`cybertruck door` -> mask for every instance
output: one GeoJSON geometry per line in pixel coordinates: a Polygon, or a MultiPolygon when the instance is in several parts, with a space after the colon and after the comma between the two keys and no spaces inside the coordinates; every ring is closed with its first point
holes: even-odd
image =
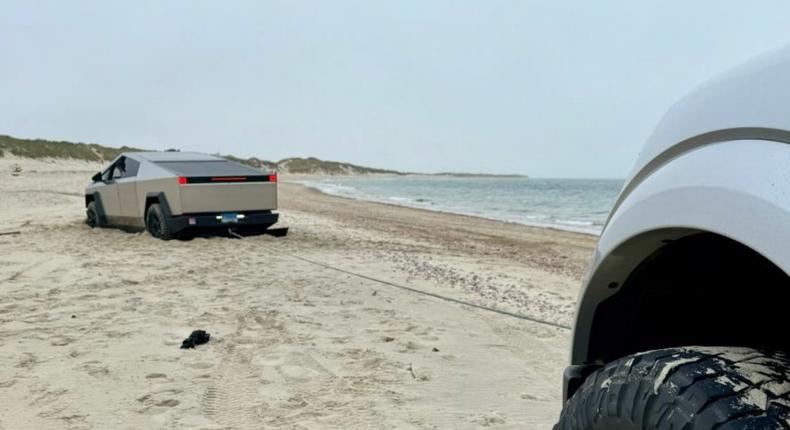
{"type": "Polygon", "coordinates": [[[123,171],[121,178],[115,180],[120,206],[120,216],[118,222],[126,226],[137,227],[143,227],[144,223],[139,211],[137,191],[137,174],[139,167],[139,162],[130,158],[126,158],[122,161],[120,160],[123,171]]]}
{"type": "Polygon", "coordinates": [[[114,225],[118,223],[121,212],[117,180],[121,178],[122,172],[119,166],[115,163],[105,172],[102,177],[104,185],[98,188],[97,191],[100,197],[101,205],[109,223],[114,225]]]}

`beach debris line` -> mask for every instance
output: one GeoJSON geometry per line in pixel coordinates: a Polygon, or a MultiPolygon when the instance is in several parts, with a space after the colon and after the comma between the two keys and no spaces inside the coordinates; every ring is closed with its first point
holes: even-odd
{"type": "MultiPolygon", "coordinates": [[[[572,328],[567,325],[538,318],[493,307],[477,304],[470,302],[399,284],[389,281],[376,278],[341,268],[302,257],[298,255],[282,251],[279,251],[279,255],[289,257],[307,263],[311,264],[341,273],[392,287],[452,303],[502,315],[564,330],[571,330],[572,328]]],[[[245,238],[229,229],[229,233],[235,234],[239,239],[245,238]]]]}
{"type": "Polygon", "coordinates": [[[210,338],[210,334],[203,330],[194,330],[182,343],[180,349],[192,349],[199,345],[204,344],[208,342],[210,338]]]}
{"type": "Polygon", "coordinates": [[[17,235],[21,234],[21,231],[9,231],[7,232],[0,232],[0,236],[7,235],[17,235]]]}
{"type": "Polygon", "coordinates": [[[508,311],[502,309],[491,307],[453,298],[384,280],[351,271],[327,264],[308,259],[291,253],[280,251],[279,254],[334,271],[370,281],[408,291],[464,306],[494,313],[556,328],[566,330],[571,330],[570,326],[563,324],[508,311]]]}

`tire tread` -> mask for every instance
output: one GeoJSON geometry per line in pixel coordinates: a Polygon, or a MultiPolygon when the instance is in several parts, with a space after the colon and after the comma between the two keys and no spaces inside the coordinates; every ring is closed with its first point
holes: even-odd
{"type": "Polygon", "coordinates": [[[608,364],[589,377],[570,400],[563,411],[555,430],[600,430],[617,426],[642,430],[704,430],[775,429],[790,430],[790,379],[788,375],[788,356],[781,352],[760,351],[746,348],[689,347],[658,350],[628,356],[608,364]],[[656,382],[659,377],[664,377],[656,389],[656,382]],[[665,366],[672,366],[667,372],[665,366]]]}
{"type": "Polygon", "coordinates": [[[159,204],[152,204],[149,208],[146,214],[146,228],[153,236],[163,240],[168,240],[173,239],[174,236],[171,231],[166,218],[159,204]],[[148,218],[153,215],[159,218],[159,231],[154,234],[148,225],[148,218]]]}

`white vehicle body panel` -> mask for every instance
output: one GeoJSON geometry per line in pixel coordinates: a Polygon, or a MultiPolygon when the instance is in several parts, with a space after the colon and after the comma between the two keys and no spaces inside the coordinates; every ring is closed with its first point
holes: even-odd
{"type": "Polygon", "coordinates": [[[674,239],[701,231],[716,233],[741,243],[760,253],[786,272],[790,273],[790,247],[783,238],[790,238],[790,145],[781,142],[761,141],[733,141],[702,147],[670,162],[644,180],[633,192],[626,197],[613,215],[597,246],[591,271],[579,302],[572,360],[576,364],[585,360],[591,322],[597,305],[617,291],[608,287],[613,281],[622,284],[635,267],[666,240],[674,239]]]}
{"type": "Polygon", "coordinates": [[[573,339],[571,358],[572,364],[584,364],[588,358],[589,336],[597,305],[616,292],[615,284],[621,285],[636,266],[666,241],[703,231],[719,234],[739,242],[764,256],[786,273],[790,273],[790,191],[790,47],[765,55],[709,82],[671,108],[641,151],[634,169],[618,199],[597,245],[589,273],[580,297],[573,339]]]}
{"type": "Polygon", "coordinates": [[[641,181],[670,160],[686,152],[707,144],[733,140],[761,139],[790,143],[790,116],[788,112],[790,95],[790,46],[765,54],[706,83],[670,108],[649,139],[640,153],[617,206],[641,181]]]}

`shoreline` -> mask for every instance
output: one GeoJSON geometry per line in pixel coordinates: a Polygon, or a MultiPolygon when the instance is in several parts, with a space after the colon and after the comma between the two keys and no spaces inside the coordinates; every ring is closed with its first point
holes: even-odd
{"type": "Polygon", "coordinates": [[[330,215],[342,224],[376,230],[389,233],[394,231],[403,236],[431,242],[436,235],[452,237],[451,247],[462,246],[469,250],[481,247],[496,246],[499,253],[507,249],[513,253],[521,253],[523,258],[516,259],[548,270],[554,267],[562,268],[561,272],[580,280],[586,272],[589,256],[599,237],[592,234],[504,221],[471,215],[431,210],[390,203],[365,200],[330,194],[302,184],[293,182],[289,179],[280,181],[282,196],[279,210],[288,218],[289,212],[314,211],[318,207],[326,210],[322,215],[330,215]],[[562,255],[571,250],[583,250],[562,257],[558,260],[546,260],[546,245],[562,248],[562,255]]]}
{"type": "MultiPolygon", "coordinates": [[[[537,222],[533,223],[492,217],[488,217],[483,215],[449,211],[451,210],[433,209],[421,206],[395,202],[382,199],[365,198],[332,193],[323,190],[316,186],[309,183],[311,181],[315,181],[332,178],[331,177],[321,176],[310,177],[304,176],[294,177],[289,175],[282,177],[281,181],[287,183],[301,186],[315,191],[324,195],[359,202],[374,203],[396,207],[400,207],[429,212],[468,217],[503,223],[550,230],[561,232],[568,232],[586,235],[597,238],[601,236],[601,231],[589,229],[582,227],[565,226],[554,224],[537,222]]],[[[356,176],[346,176],[345,178],[356,178],[356,176]]]]}

